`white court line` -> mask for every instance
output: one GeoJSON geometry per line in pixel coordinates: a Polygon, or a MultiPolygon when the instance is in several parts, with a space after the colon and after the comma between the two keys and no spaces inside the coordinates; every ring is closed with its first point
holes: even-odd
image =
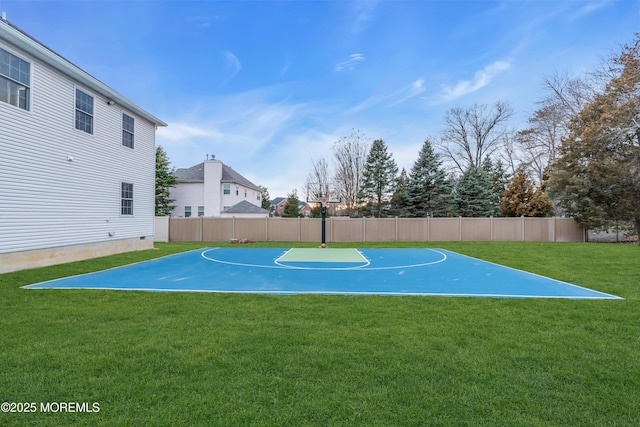
{"type": "Polygon", "coordinates": [[[219,249],[221,248],[214,248],[202,252],[201,256],[210,261],[229,265],[259,268],[284,269],[310,270],[327,271],[347,271],[351,270],[372,271],[402,269],[420,267],[437,264],[447,260],[447,255],[444,253],[434,249],[428,248],[423,248],[426,250],[438,253],[443,257],[439,260],[415,264],[380,267],[368,267],[372,262],[356,249],[367,263],[366,265],[353,267],[327,268],[292,266],[278,263],[277,261],[293,249],[288,250],[273,261],[275,265],[255,264],[227,261],[210,257],[204,254],[212,250],[219,249]]]}
{"type": "Polygon", "coordinates": [[[431,296],[454,297],[476,297],[499,298],[516,298],[559,299],[582,300],[602,300],[604,299],[623,300],[623,298],[613,296],[609,297],[589,296],[559,296],[507,294],[458,293],[418,292],[367,291],[295,291],[273,290],[221,290],[170,288],[126,288],[104,287],[44,287],[39,289],[91,290],[133,291],[156,292],[177,292],[200,293],[220,293],[243,294],[263,294],[286,295],[350,295],[393,296],[431,296]]]}

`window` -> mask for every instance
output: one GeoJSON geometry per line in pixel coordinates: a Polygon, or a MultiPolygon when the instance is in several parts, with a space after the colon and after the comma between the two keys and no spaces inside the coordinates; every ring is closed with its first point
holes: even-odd
{"type": "Polygon", "coordinates": [[[134,148],[134,118],[127,115],[123,113],[122,126],[122,145],[130,148],[134,148]]]}
{"type": "Polygon", "coordinates": [[[244,192],[244,196],[246,199],[247,195],[247,191],[245,188],[244,192]]]}
{"type": "Polygon", "coordinates": [[[29,98],[30,90],[29,86],[30,78],[30,64],[5,50],[0,47],[0,101],[10,104],[25,110],[29,110],[29,98]]]}
{"type": "Polygon", "coordinates": [[[133,184],[129,183],[121,183],[121,215],[133,215],[133,184]]]}
{"type": "Polygon", "coordinates": [[[190,217],[191,217],[191,206],[185,206],[184,216],[185,218],[190,217]]]}
{"type": "Polygon", "coordinates": [[[198,215],[199,217],[204,216],[204,206],[198,206],[198,215]]]}
{"type": "Polygon", "coordinates": [[[223,193],[228,195],[229,193],[230,195],[230,184],[226,183],[224,184],[223,185],[223,193]]]}
{"type": "Polygon", "coordinates": [[[75,128],[91,134],[93,133],[93,97],[76,88],[76,101],[75,124],[75,128]]]}
{"type": "Polygon", "coordinates": [[[240,195],[239,194],[239,189],[236,185],[236,196],[240,195]]]}

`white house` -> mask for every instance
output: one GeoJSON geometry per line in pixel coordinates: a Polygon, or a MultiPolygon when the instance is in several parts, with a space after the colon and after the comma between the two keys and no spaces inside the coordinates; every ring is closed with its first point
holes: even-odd
{"type": "Polygon", "coordinates": [[[212,159],[196,165],[190,168],[177,169],[176,174],[178,178],[176,186],[171,189],[170,196],[175,206],[171,216],[186,217],[196,216],[217,217],[233,216],[244,217],[268,217],[269,211],[261,207],[261,189],[237,172],[219,160],[212,159]]]}
{"type": "Polygon", "coordinates": [[[155,129],[166,124],[51,50],[9,22],[4,15],[0,19],[0,273],[39,266],[133,250],[151,248],[153,244],[155,199],[155,129]]]}

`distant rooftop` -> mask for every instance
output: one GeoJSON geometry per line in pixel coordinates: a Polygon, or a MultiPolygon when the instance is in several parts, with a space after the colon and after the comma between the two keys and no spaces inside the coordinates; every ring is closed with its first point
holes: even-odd
{"type": "Polygon", "coordinates": [[[224,213],[249,214],[268,214],[269,211],[253,204],[245,200],[240,202],[224,211],[224,213]]]}
{"type": "MultiPolygon", "coordinates": [[[[176,170],[176,174],[178,178],[178,183],[197,183],[204,182],[204,162],[203,162],[189,168],[181,168],[176,170]]],[[[260,187],[256,185],[230,167],[221,162],[222,164],[222,175],[221,182],[226,183],[234,183],[239,184],[257,191],[261,191],[260,187]]]]}

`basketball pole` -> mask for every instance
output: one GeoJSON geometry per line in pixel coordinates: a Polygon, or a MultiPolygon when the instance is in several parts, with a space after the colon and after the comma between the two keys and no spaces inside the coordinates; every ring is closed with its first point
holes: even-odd
{"type": "Polygon", "coordinates": [[[322,202],[321,203],[321,244],[326,244],[326,203],[322,202]]]}

